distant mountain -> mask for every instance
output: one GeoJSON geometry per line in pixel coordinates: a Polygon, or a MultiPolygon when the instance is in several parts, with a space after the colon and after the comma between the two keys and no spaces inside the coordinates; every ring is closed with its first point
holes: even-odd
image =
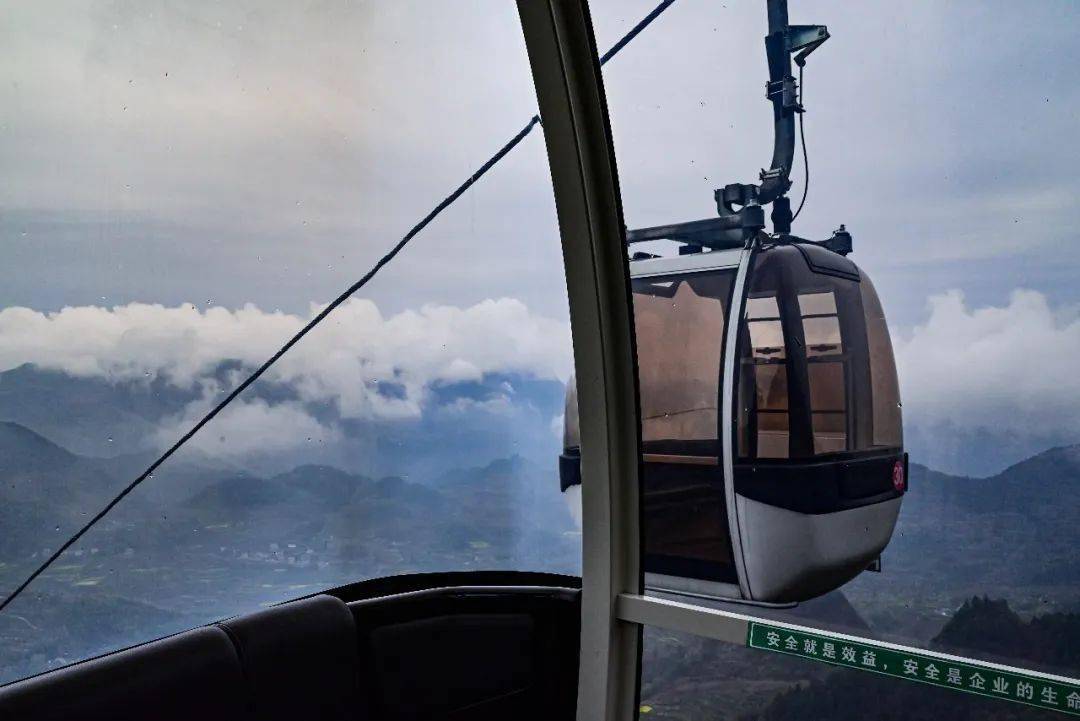
{"type": "Polygon", "coordinates": [[[1075,676],[1080,670],[1080,613],[1054,613],[1039,615],[1026,622],[1003,600],[994,600],[984,597],[973,598],[965,602],[933,641],[935,646],[944,650],[962,653],[977,653],[980,658],[1016,665],[1018,659],[1025,661],[1028,668],[1075,676]]]}
{"type": "Polygon", "coordinates": [[[19,474],[51,473],[61,469],[69,468],[77,460],[75,455],[37,433],[16,423],[8,422],[0,422],[0,476],[9,476],[19,474]]]}
{"type": "MultiPolygon", "coordinates": [[[[232,454],[226,446],[212,460],[193,446],[184,450],[185,461],[199,465],[232,464],[261,475],[274,475],[300,465],[325,465],[373,477],[392,475],[431,477],[452,468],[473,465],[479,460],[518,454],[536,459],[557,456],[559,440],[550,424],[562,411],[564,387],[561,382],[512,373],[492,373],[475,380],[435,384],[428,388],[421,417],[392,419],[342,418],[335,402],[303,403],[305,411],[335,433],[327,434],[339,440],[278,448],[269,443],[244,454],[232,454]]],[[[94,457],[140,455],[161,449],[160,429],[175,425],[189,405],[200,398],[201,387],[179,388],[158,375],[129,379],[73,376],[28,364],[0,373],[0,421],[15,422],[80,455],[94,457]]],[[[301,400],[297,388],[264,379],[244,392],[244,401],[260,400],[270,404],[301,400]]],[[[236,372],[245,369],[234,361],[222,362],[209,376],[225,388],[236,382],[236,372]]],[[[392,398],[402,390],[392,383],[382,383],[377,392],[392,398]]]]}
{"type": "MultiPolygon", "coordinates": [[[[415,540],[433,553],[477,543],[485,547],[519,546],[539,556],[553,552],[560,534],[577,530],[557,488],[554,471],[517,456],[469,469],[444,469],[442,474],[421,484],[394,475],[376,479],[324,465],[303,465],[270,477],[228,468],[169,462],[150,478],[109,517],[124,528],[111,536],[121,547],[169,549],[173,543],[194,543],[190,528],[208,524],[245,528],[234,534],[233,542],[263,543],[267,538],[284,535],[309,543],[298,526],[316,521],[309,534],[350,518],[356,529],[415,540]]],[[[114,492],[142,472],[146,459],[139,456],[97,459],[77,455],[15,423],[0,423],[0,520],[4,521],[4,534],[0,534],[0,563],[55,543],[89,513],[96,512],[114,492]]]]}
{"type": "Polygon", "coordinates": [[[309,464],[297,467],[285,473],[275,476],[272,480],[287,487],[301,490],[314,496],[326,503],[334,505],[348,504],[361,490],[369,487],[372,481],[368,478],[346,472],[330,466],[309,464]]]}
{"type": "Polygon", "coordinates": [[[46,436],[77,453],[90,456],[108,456],[145,450],[151,445],[149,440],[159,422],[168,415],[177,413],[198,396],[195,390],[180,390],[158,378],[141,381],[112,381],[102,378],[70,376],[61,372],[41,369],[29,363],[0,373],[0,420],[15,422],[46,436]]]}
{"type": "Polygon", "coordinates": [[[260,513],[264,508],[292,504],[304,498],[302,492],[298,489],[276,480],[266,479],[251,475],[236,475],[217,481],[205,487],[185,503],[184,507],[204,512],[210,512],[224,518],[233,518],[260,513]]]}
{"type": "Polygon", "coordinates": [[[897,579],[934,577],[937,582],[957,586],[977,584],[961,596],[969,596],[987,589],[1015,587],[1039,583],[1080,584],[1080,506],[1071,501],[1080,495],[1080,445],[1050,449],[986,479],[945,475],[915,464],[911,466],[910,491],[905,497],[896,533],[885,554],[886,569],[898,567],[897,579]]]}
{"type": "Polygon", "coordinates": [[[1051,448],[1010,466],[1000,472],[988,477],[956,476],[938,472],[916,463],[911,464],[912,498],[946,504],[975,513],[987,513],[1045,511],[1051,509],[1059,512],[1061,499],[1080,488],[1080,445],[1051,448]]]}
{"type": "MultiPolygon", "coordinates": [[[[297,465],[282,473],[263,475],[233,467],[192,464],[179,457],[163,466],[36,582],[34,592],[20,598],[0,625],[0,680],[42,669],[56,659],[70,659],[101,651],[102,628],[112,640],[145,640],[165,628],[214,619],[247,608],[363,579],[401,573],[469,569],[523,569],[574,572],[580,567],[578,530],[558,489],[554,467],[513,456],[461,469],[444,462],[437,473],[421,479],[390,475],[375,478],[322,464],[297,465]],[[113,624],[92,624],[82,611],[97,605],[120,614],[113,624]]],[[[0,422],[0,591],[12,588],[76,527],[145,466],[140,454],[103,459],[80,456],[18,424],[0,422]]]]}
{"type": "Polygon", "coordinates": [[[1007,467],[1037,454],[1047,448],[1077,443],[1080,439],[1080,429],[1064,426],[1051,433],[1028,432],[1020,433],[987,427],[961,427],[949,422],[928,425],[919,423],[917,419],[905,423],[904,434],[905,445],[913,458],[925,465],[950,474],[984,477],[999,473],[1007,467]]]}
{"type": "Polygon", "coordinates": [[[117,479],[101,467],[92,459],[83,458],[72,453],[35,432],[12,422],[0,422],[0,501],[7,503],[44,503],[62,516],[85,509],[85,501],[97,498],[117,486],[117,479]]]}
{"type": "Polygon", "coordinates": [[[151,604],[114,596],[64,592],[36,594],[32,610],[25,604],[12,606],[0,615],[0,638],[10,644],[13,639],[20,639],[30,630],[35,641],[34,646],[22,653],[5,653],[6,648],[0,648],[0,684],[82,659],[181,631],[206,620],[170,611],[151,604]]]}

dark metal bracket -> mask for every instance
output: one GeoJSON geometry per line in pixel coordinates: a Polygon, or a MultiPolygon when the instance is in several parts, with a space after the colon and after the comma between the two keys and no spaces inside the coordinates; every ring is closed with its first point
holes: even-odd
{"type": "MultiPolygon", "coordinates": [[[[773,203],[771,218],[775,239],[790,238],[792,218],[790,201],[785,195],[791,185],[789,175],[793,164],[795,144],[795,115],[805,111],[799,101],[797,84],[792,74],[792,58],[801,69],[809,55],[831,37],[825,25],[789,25],[787,0],[766,0],[768,15],[768,35],[764,37],[770,77],[766,85],[766,98],[773,104],[774,126],[774,147],[771,165],[759,173],[759,184],[732,183],[713,191],[719,217],[710,219],[632,230],[627,233],[627,244],[664,239],[685,243],[681,252],[698,252],[703,248],[718,249],[743,247],[765,228],[763,206],[773,203]]],[[[816,243],[845,254],[851,251],[851,236],[842,226],[831,239],[816,243]]]]}

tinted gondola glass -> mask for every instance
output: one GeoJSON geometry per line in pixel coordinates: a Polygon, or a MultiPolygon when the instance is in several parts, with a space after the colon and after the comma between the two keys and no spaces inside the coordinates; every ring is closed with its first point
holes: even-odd
{"type": "Polygon", "coordinates": [[[767,601],[804,600],[836,587],[862,571],[889,541],[905,485],[896,372],[884,316],[870,280],[846,257],[810,244],[767,244],[747,256],[739,250],[663,259],[642,259],[631,265],[642,415],[644,549],[647,583],[654,588],[767,601]],[[747,264],[739,326],[728,333],[730,309],[738,298],[736,262],[747,264]],[[734,396],[731,438],[725,435],[725,390],[734,396]]]}
{"type": "Polygon", "coordinates": [[[724,494],[719,423],[723,342],[735,271],[715,270],[633,278],[633,291],[642,415],[645,568],[650,573],[732,583],[736,582],[724,494]]]}
{"type": "Polygon", "coordinates": [[[897,376],[884,315],[870,280],[852,262],[819,247],[799,245],[769,248],[757,253],[750,275],[739,362],[738,457],[745,460],[799,459],[901,448],[902,443],[897,376]]]}

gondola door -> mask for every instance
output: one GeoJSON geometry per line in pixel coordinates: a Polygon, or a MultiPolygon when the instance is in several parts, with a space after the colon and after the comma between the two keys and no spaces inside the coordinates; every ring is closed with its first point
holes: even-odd
{"type": "Polygon", "coordinates": [[[881,308],[870,279],[849,259],[815,245],[772,243],[755,249],[741,272],[737,289],[743,301],[728,332],[724,416],[726,499],[743,599],[771,602],[796,602],[822,594],[850,580],[876,559],[891,537],[906,486],[896,371],[881,308]]]}
{"type": "MultiPolygon", "coordinates": [[[[642,415],[644,558],[647,587],[708,596],[736,597],[740,595],[733,540],[730,532],[720,413],[723,391],[723,355],[737,270],[729,265],[700,269],[701,258],[677,263],[669,261],[635,263],[632,281],[642,415]]],[[[723,254],[728,262],[738,254],[723,254]]]]}

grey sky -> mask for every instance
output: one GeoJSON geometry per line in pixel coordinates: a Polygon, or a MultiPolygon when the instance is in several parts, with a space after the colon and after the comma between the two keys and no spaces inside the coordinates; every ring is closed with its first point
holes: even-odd
{"type": "MultiPolygon", "coordinates": [[[[193,3],[183,9],[170,2],[21,4],[6,9],[0,91],[0,232],[7,260],[0,271],[0,304],[41,307],[134,300],[244,302],[295,310],[333,295],[530,115],[535,102],[512,2],[468,3],[193,3]]],[[[1078,91],[1066,74],[1080,58],[1075,39],[1080,13],[1072,3],[893,3],[792,0],[793,22],[826,22],[835,37],[810,60],[806,80],[812,177],[810,201],[797,229],[822,236],[843,221],[856,233],[857,257],[875,276],[892,318],[902,327],[922,318],[928,294],[960,287],[977,303],[1001,302],[1018,284],[1043,290],[1058,302],[1074,303],[1075,243],[1078,91]]],[[[759,2],[680,0],[605,71],[630,226],[710,215],[712,187],[754,177],[770,150],[769,108],[762,97],[764,11],[759,2]]],[[[440,222],[370,292],[393,309],[428,300],[465,304],[495,295],[519,296],[534,308],[562,316],[553,217],[541,139],[530,140],[440,222]]],[[[652,0],[592,3],[598,41],[605,48],[651,7],[652,0]]]]}
{"type": "MultiPolygon", "coordinates": [[[[1068,2],[1008,3],[904,3],[791,0],[792,23],[826,23],[834,37],[810,58],[806,69],[806,127],[812,177],[808,204],[795,230],[821,238],[843,221],[855,234],[856,259],[873,274],[892,320],[905,327],[922,317],[928,294],[951,288],[965,289],[978,304],[1001,303],[1015,286],[1034,287],[1065,303],[1077,301],[1074,279],[1080,252],[1074,240],[1077,221],[1080,92],[1069,78],[1080,57],[1080,7],[1068,2]]],[[[763,2],[678,2],[658,26],[605,72],[628,223],[642,225],[710,214],[711,189],[727,182],[752,180],[771,155],[771,115],[764,98],[763,2]]],[[[601,44],[616,33],[601,5],[596,11],[601,44]]],[[[619,3],[628,21],[651,3],[619,3]]],[[[795,168],[795,199],[801,190],[802,162],[795,168]]]]}
{"type": "MultiPolygon", "coordinates": [[[[519,129],[535,110],[535,98],[514,4],[509,1],[352,3],[342,1],[190,3],[146,2],[20,3],[5,8],[0,30],[0,249],[0,305],[51,311],[66,305],[123,305],[133,301],[259,308],[305,314],[359,276],[422,215],[519,129]]],[[[897,338],[911,418],[952,421],[967,408],[1028,424],[1056,392],[1065,441],[1075,429],[1080,387],[1063,394],[1050,382],[1023,387],[1024,398],[1000,398],[1037,343],[1045,353],[1067,360],[1078,341],[1077,243],[1080,92],[1070,75],[1080,59],[1080,7],[1069,1],[910,3],[790,0],[792,23],[826,23],[834,37],[807,63],[805,103],[812,179],[808,204],[795,231],[822,238],[842,222],[855,234],[856,260],[873,275],[897,338]],[[956,354],[923,363],[954,336],[975,348],[1011,343],[1012,354],[956,354]],[[1019,287],[1038,291],[1048,302],[1012,296],[1019,287]],[[949,377],[969,369],[963,398],[949,377]],[[1040,328],[1029,335],[1011,333],[1015,323],[1040,328]]],[[[709,217],[714,187],[753,180],[771,152],[771,114],[764,97],[764,2],[680,0],[604,70],[625,207],[630,227],[709,217]]],[[[542,136],[536,132],[422,235],[365,292],[387,315],[428,303],[467,307],[490,298],[517,297],[533,312],[561,322],[566,314],[561,261],[542,136]]],[[[599,46],[605,49],[653,6],[653,0],[596,0],[591,4],[599,46]]],[[[801,160],[792,195],[801,193],[801,160]]]]}
{"type": "MultiPolygon", "coordinates": [[[[215,302],[235,306],[247,301],[294,310],[328,298],[361,272],[534,112],[535,99],[513,4],[488,2],[456,9],[450,3],[383,3],[378,8],[338,3],[195,3],[185,10],[165,1],[68,10],[26,5],[11,9],[6,29],[2,90],[3,240],[12,262],[4,265],[0,303],[39,307],[137,300],[215,302]]],[[[561,287],[558,246],[542,141],[538,134],[445,218],[370,293],[400,308],[431,300],[462,303],[497,295],[525,295],[542,304],[552,292],[538,292],[535,267],[561,287]]]]}

